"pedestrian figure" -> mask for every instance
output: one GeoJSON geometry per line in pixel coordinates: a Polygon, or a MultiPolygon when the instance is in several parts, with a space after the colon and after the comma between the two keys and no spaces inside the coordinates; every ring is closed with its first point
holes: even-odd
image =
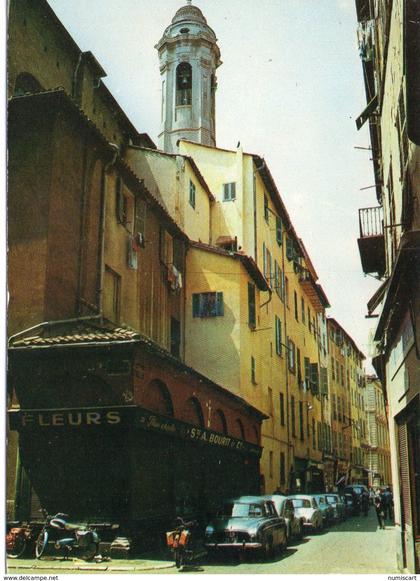
{"type": "Polygon", "coordinates": [[[364,516],[366,516],[368,515],[369,507],[369,495],[367,491],[365,491],[362,493],[361,502],[361,506],[364,516]]]}
{"type": "Polygon", "coordinates": [[[380,530],[385,528],[385,524],[384,517],[385,519],[384,510],[382,497],[379,493],[376,497],[375,495],[374,504],[377,516],[379,526],[380,530]]]}
{"type": "Polygon", "coordinates": [[[384,511],[385,518],[387,518],[391,520],[393,517],[392,511],[393,505],[393,496],[390,487],[387,487],[381,494],[384,511]]]}

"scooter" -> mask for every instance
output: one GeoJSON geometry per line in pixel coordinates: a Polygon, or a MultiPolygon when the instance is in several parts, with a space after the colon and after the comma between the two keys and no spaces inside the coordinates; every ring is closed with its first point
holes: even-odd
{"type": "Polygon", "coordinates": [[[35,545],[35,554],[37,559],[41,558],[46,549],[51,535],[56,550],[62,550],[64,553],[64,558],[68,558],[73,551],[76,551],[77,556],[85,560],[91,560],[97,555],[99,548],[99,537],[95,530],[90,528],[68,522],[68,515],[61,513],[52,516],[43,511],[46,519],[42,529],[37,538],[35,545]],[[59,531],[58,536],[56,531],[59,531]]]}
{"type": "Polygon", "coordinates": [[[198,525],[197,521],[185,522],[181,517],[177,517],[175,530],[166,533],[167,542],[167,546],[174,552],[175,564],[178,570],[196,559],[206,554],[206,551],[198,551],[197,545],[196,532],[198,525]]]}

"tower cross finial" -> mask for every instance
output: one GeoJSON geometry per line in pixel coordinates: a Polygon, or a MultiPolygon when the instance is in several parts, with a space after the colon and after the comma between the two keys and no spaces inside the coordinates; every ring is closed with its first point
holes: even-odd
{"type": "Polygon", "coordinates": [[[190,5],[191,5],[192,0],[187,0],[187,4],[190,5]]]}

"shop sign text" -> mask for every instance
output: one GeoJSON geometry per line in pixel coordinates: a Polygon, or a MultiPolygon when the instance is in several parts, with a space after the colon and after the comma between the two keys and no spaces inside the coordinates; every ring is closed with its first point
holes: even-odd
{"type": "Polygon", "coordinates": [[[119,411],[114,410],[110,411],[82,411],[42,412],[22,412],[20,415],[20,422],[22,427],[58,427],[63,426],[70,427],[98,425],[112,425],[119,424],[122,418],[119,411]]]}

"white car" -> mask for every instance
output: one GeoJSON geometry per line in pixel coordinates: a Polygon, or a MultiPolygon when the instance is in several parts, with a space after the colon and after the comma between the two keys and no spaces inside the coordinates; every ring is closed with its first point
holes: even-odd
{"type": "Polygon", "coordinates": [[[323,519],[321,510],[318,507],[316,500],[310,495],[303,495],[299,494],[297,495],[293,495],[289,497],[292,501],[296,517],[300,519],[306,528],[310,528],[314,531],[319,532],[323,530],[323,519]]]}

